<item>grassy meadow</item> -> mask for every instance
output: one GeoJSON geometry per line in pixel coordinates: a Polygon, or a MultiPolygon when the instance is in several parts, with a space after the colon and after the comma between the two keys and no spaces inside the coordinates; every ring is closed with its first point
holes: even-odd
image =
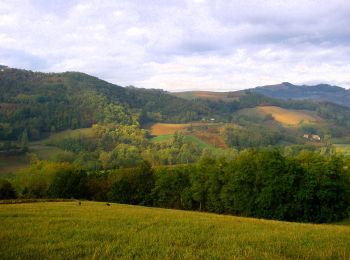
{"type": "Polygon", "coordinates": [[[350,259],[350,225],[325,225],[303,224],[263,220],[195,212],[173,210],[114,204],[108,206],[104,203],[83,201],[80,207],[77,202],[50,202],[19,204],[0,204],[0,250],[2,259],[63,259],[86,258],[96,259],[118,258],[131,259],[135,258],[148,259],[198,259],[202,258],[221,259],[350,259]]]}
{"type": "Polygon", "coordinates": [[[306,112],[301,110],[297,110],[285,109],[280,107],[272,106],[261,106],[257,107],[257,110],[265,114],[271,114],[274,119],[280,123],[289,126],[287,125],[295,126],[303,122],[306,123],[313,123],[321,121],[322,120],[318,117],[313,115],[309,112],[306,112]]]}

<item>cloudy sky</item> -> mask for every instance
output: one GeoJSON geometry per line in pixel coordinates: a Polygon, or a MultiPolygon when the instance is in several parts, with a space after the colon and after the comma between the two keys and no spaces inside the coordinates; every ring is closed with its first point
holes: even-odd
{"type": "Polygon", "coordinates": [[[55,72],[70,71],[82,71],[123,86],[130,85],[149,88],[160,88],[173,91],[198,89],[219,91],[234,90],[288,81],[297,84],[304,83],[308,84],[324,82],[350,88],[350,1],[344,0],[260,0],[222,0],[217,1],[211,0],[166,0],[162,1],[146,0],[138,1],[98,0],[0,0],[0,64],[37,71],[55,72]]]}

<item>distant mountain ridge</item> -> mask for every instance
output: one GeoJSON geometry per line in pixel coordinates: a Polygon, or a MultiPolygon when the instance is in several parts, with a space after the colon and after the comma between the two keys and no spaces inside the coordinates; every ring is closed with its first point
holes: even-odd
{"type": "Polygon", "coordinates": [[[288,82],[284,82],[280,84],[263,86],[250,89],[248,90],[250,91],[274,98],[283,99],[307,99],[323,101],[327,101],[331,102],[345,106],[350,107],[350,90],[337,86],[326,84],[310,85],[295,85],[288,82]]]}

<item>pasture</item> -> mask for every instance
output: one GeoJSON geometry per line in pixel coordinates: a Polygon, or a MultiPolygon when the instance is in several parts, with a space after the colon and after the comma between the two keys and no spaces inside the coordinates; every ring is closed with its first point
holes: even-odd
{"type": "Polygon", "coordinates": [[[50,144],[63,139],[66,138],[77,138],[81,136],[84,137],[89,137],[93,136],[93,129],[92,127],[90,128],[82,128],[70,130],[66,130],[55,133],[50,134],[50,135],[48,138],[41,141],[39,142],[42,144],[50,144]]]}
{"type": "Polygon", "coordinates": [[[350,225],[322,225],[293,223],[220,215],[205,213],[114,204],[109,206],[101,202],[87,202],[83,201],[80,207],[77,202],[50,202],[0,205],[0,250],[2,259],[67,259],[86,258],[95,259],[99,258],[108,259],[120,258],[125,259],[234,259],[350,259],[350,225]]]}
{"type": "Polygon", "coordinates": [[[271,114],[274,119],[282,124],[292,126],[296,126],[300,124],[301,123],[316,123],[321,121],[321,118],[318,117],[313,115],[309,112],[301,110],[297,110],[285,109],[280,107],[272,106],[260,106],[256,108],[261,112],[267,115],[271,114]]]}

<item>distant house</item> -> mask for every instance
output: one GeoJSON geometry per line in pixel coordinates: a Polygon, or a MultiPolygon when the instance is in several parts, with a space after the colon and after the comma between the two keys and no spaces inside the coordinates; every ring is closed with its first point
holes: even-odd
{"type": "Polygon", "coordinates": [[[311,135],[312,140],[318,141],[322,140],[321,139],[319,135],[311,135]]]}
{"type": "Polygon", "coordinates": [[[313,141],[320,141],[321,139],[322,138],[318,135],[314,134],[310,134],[304,133],[303,138],[313,141]]]}
{"type": "Polygon", "coordinates": [[[215,121],[215,118],[212,118],[209,120],[214,121],[215,121]]]}

